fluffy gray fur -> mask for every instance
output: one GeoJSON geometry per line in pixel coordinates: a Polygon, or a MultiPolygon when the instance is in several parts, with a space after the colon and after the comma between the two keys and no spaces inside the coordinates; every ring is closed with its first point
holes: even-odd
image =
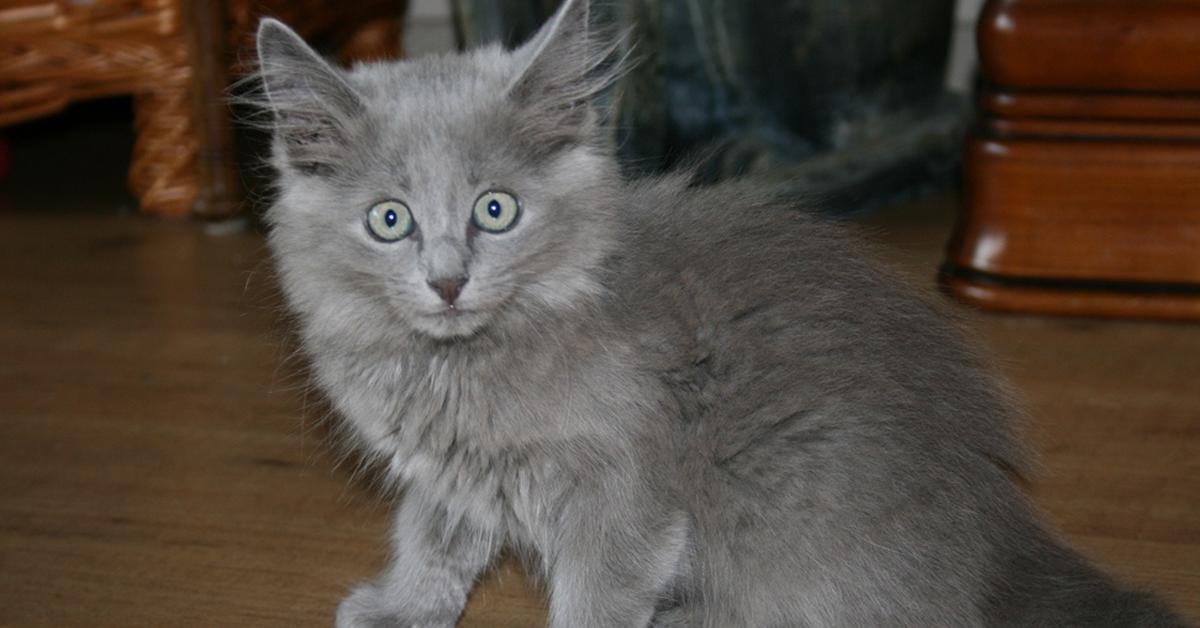
{"type": "Polygon", "coordinates": [[[393,561],[380,577],[355,589],[337,610],[337,626],[449,627],[455,624],[475,580],[504,545],[533,557],[551,592],[551,627],[1014,626],[1168,626],[1180,622],[1148,597],[1121,590],[1042,529],[1009,474],[1024,467],[1010,403],[936,306],[909,293],[863,258],[862,247],[836,228],[744,184],[694,189],[683,176],[636,182],[623,181],[588,99],[613,78],[603,59],[613,46],[588,30],[586,1],[568,0],[539,35],[516,51],[487,48],[461,55],[360,66],[348,72],[330,66],[281,23],[266,19],[258,33],[264,106],[272,114],[279,197],[268,213],[271,246],[316,379],[365,451],[405,488],[395,516],[393,561]],[[487,190],[506,190],[520,199],[522,214],[512,230],[494,235],[470,226],[472,203],[487,190]],[[418,224],[412,236],[389,244],[369,236],[366,209],[386,198],[406,202],[418,224]],[[452,309],[427,282],[469,275],[452,309]]]}

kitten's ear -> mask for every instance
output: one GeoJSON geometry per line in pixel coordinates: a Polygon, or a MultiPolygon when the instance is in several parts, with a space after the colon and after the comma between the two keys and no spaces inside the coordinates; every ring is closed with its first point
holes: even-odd
{"type": "Polygon", "coordinates": [[[549,137],[538,138],[559,141],[584,138],[592,131],[596,121],[590,102],[593,97],[614,82],[620,71],[619,64],[609,62],[620,41],[608,32],[595,29],[589,25],[589,0],[564,0],[557,11],[530,41],[513,52],[519,71],[508,87],[508,94],[537,120],[539,128],[531,129],[549,137]]]}
{"type": "Polygon", "coordinates": [[[362,99],[348,83],[340,71],[325,61],[292,30],[278,20],[267,18],[261,21],[257,34],[258,72],[267,104],[274,113],[273,128],[277,138],[282,140],[288,164],[305,174],[324,174],[337,165],[343,148],[350,139],[349,128],[363,108],[362,99]]]}

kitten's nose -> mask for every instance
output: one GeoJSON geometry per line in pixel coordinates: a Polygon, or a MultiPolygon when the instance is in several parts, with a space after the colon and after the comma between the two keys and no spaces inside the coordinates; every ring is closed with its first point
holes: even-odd
{"type": "Polygon", "coordinates": [[[434,290],[447,305],[453,307],[462,290],[470,277],[464,274],[460,276],[442,279],[431,280],[427,280],[428,285],[434,290]]]}

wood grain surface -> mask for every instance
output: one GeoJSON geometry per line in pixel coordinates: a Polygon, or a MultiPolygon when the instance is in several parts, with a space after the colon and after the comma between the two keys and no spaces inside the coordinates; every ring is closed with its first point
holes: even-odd
{"type": "Polygon", "coordinates": [[[948,251],[946,288],[961,299],[985,307],[1012,311],[1200,320],[1200,124],[1200,0],[988,0],[980,20],[978,42],[986,85],[979,97],[980,121],[966,148],[964,160],[965,197],[962,217],[948,251]]]}
{"type": "Polygon", "coordinates": [[[967,269],[1019,277],[1200,284],[1200,142],[1142,142],[1118,140],[1084,142],[1053,138],[975,138],[968,143],[964,165],[966,184],[963,218],[951,254],[952,261],[967,269]]]}
{"type": "Polygon", "coordinates": [[[1200,0],[991,0],[985,5],[978,27],[980,61],[986,75],[997,85],[1020,88],[1139,90],[1166,92],[1200,90],[1200,0]]]}
{"type": "Polygon", "coordinates": [[[1013,118],[1050,118],[1058,120],[1129,121],[1141,123],[1154,122],[1161,124],[1173,122],[1192,123],[1200,122],[1200,98],[1195,93],[1123,92],[1063,91],[1042,90],[1023,91],[989,88],[979,94],[979,108],[988,114],[1013,118]]]}
{"type": "MultiPolygon", "coordinates": [[[[209,234],[196,224],[172,224],[94,211],[18,209],[0,210],[0,627],[129,626],[329,626],[336,603],[352,584],[373,574],[384,563],[388,505],[326,443],[323,404],[306,390],[287,338],[259,233],[209,234]]],[[[1200,615],[1200,326],[972,314],[978,341],[992,350],[1031,410],[1030,439],[1045,462],[1031,489],[1038,502],[1075,543],[1129,581],[1157,589],[1196,620],[1200,615]]],[[[883,254],[930,289],[956,200],[945,198],[879,214],[867,226],[884,239],[883,254]]],[[[471,599],[464,627],[543,626],[545,599],[509,560],[486,577],[471,599]]]]}
{"type": "Polygon", "coordinates": [[[1099,316],[1119,318],[1193,322],[1200,320],[1200,299],[1194,295],[1165,292],[1125,292],[1082,286],[1063,286],[1047,287],[1034,282],[1027,284],[972,280],[954,274],[957,269],[952,268],[943,274],[941,283],[944,290],[963,302],[983,308],[1007,312],[1052,315],[1083,316],[1099,316]]]}
{"type": "Polygon", "coordinates": [[[1183,141],[1196,143],[1196,148],[1200,153],[1200,120],[1189,122],[1168,122],[1153,120],[1113,120],[999,117],[986,117],[979,121],[980,130],[984,136],[995,138],[1064,139],[1079,141],[1113,140],[1118,141],[1183,141]]]}

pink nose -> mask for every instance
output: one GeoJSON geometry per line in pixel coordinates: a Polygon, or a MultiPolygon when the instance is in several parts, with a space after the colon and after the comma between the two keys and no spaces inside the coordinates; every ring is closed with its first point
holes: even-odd
{"type": "Polygon", "coordinates": [[[432,288],[447,305],[453,306],[455,302],[460,295],[469,278],[466,274],[461,276],[427,281],[428,285],[432,288]]]}

